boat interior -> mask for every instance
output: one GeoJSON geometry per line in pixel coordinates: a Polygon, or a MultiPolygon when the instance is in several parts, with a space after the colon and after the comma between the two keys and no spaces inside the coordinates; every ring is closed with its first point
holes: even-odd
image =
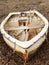
{"type": "Polygon", "coordinates": [[[45,25],[43,20],[35,13],[22,13],[20,14],[14,14],[8,19],[4,25],[4,30],[11,36],[20,41],[28,41],[32,39],[34,37],[39,33],[40,33],[40,32],[44,26],[45,25]]]}

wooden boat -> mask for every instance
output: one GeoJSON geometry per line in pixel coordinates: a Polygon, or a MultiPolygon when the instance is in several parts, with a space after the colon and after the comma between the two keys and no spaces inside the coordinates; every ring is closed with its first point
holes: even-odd
{"type": "Polygon", "coordinates": [[[48,22],[46,18],[41,14],[37,11],[33,10],[34,11],[27,11],[22,13],[20,12],[15,12],[11,13],[5,18],[1,24],[1,32],[6,43],[8,45],[17,52],[24,57],[25,61],[28,57],[28,56],[35,52],[37,49],[37,47],[38,49],[40,45],[41,46],[45,39],[47,34],[48,28],[48,22]]]}

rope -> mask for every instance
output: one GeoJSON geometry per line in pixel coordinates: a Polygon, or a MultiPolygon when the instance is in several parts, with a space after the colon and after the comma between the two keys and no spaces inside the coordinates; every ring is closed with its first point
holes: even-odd
{"type": "Polygon", "coordinates": [[[13,53],[15,53],[16,49],[16,42],[14,42],[14,46],[13,53]]]}

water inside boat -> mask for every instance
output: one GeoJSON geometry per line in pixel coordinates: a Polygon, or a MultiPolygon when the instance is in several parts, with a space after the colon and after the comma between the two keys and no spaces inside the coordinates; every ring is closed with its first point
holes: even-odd
{"type": "Polygon", "coordinates": [[[32,39],[34,37],[40,32],[41,32],[42,28],[44,27],[44,23],[42,19],[37,15],[35,14],[31,14],[31,15],[30,17],[27,13],[27,16],[22,15],[24,16],[20,16],[16,14],[15,14],[11,16],[7,21],[4,26],[5,31],[10,35],[16,39],[20,41],[28,41],[32,39]]]}

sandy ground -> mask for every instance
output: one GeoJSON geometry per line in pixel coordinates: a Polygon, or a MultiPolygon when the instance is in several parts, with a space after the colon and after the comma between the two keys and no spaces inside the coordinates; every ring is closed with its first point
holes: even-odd
{"type": "MultiPolygon", "coordinates": [[[[38,10],[40,12],[49,20],[49,0],[0,0],[0,24],[4,18],[4,17],[6,17],[10,12],[14,12],[14,11],[25,11],[25,10],[28,10],[31,9],[32,11],[34,9],[38,10]]],[[[13,51],[12,50],[11,48],[8,47],[4,41],[0,32],[0,65],[23,65],[23,60],[16,53],[12,54],[13,51]],[[12,55],[11,55],[12,54],[12,55]]],[[[39,50],[35,53],[35,55],[31,58],[31,60],[27,63],[27,65],[49,65],[49,43],[46,41],[43,43],[43,45],[40,47],[39,50]]],[[[47,36],[49,41],[49,32],[48,32],[48,36],[47,36]]]]}

